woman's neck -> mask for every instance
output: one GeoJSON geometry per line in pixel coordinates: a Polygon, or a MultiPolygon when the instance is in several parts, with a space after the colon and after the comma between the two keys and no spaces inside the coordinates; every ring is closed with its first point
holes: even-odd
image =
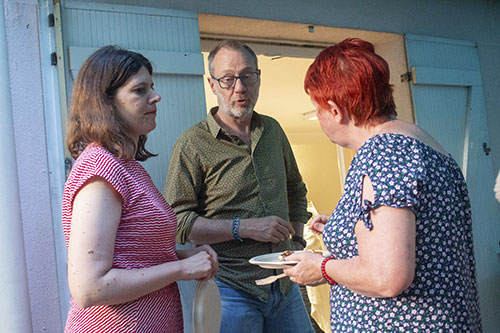
{"type": "Polygon", "coordinates": [[[356,151],[368,140],[373,137],[380,134],[385,133],[393,133],[399,131],[397,130],[401,125],[402,121],[397,119],[396,117],[392,117],[387,120],[383,122],[379,123],[375,125],[367,125],[367,124],[360,126],[352,125],[353,127],[348,144],[344,146],[351,149],[356,151]]]}

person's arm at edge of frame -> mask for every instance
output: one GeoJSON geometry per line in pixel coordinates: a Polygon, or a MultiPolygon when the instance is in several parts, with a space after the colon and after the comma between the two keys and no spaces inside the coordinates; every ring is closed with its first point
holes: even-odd
{"type": "Polygon", "coordinates": [[[214,276],[218,268],[217,256],[211,248],[199,249],[197,253],[189,253],[190,257],[183,260],[168,262],[142,269],[120,269],[112,267],[114,252],[115,240],[121,215],[122,205],[122,198],[108,182],[99,177],[93,177],[85,184],[76,195],[73,204],[73,211],[68,249],[68,280],[72,297],[83,308],[91,306],[117,304],[128,302],[160,289],[178,280],[190,280],[194,279],[205,280],[214,276]]]}
{"type": "MultiPolygon", "coordinates": [[[[382,206],[371,211],[370,216],[373,226],[372,230],[367,230],[362,221],[356,222],[355,231],[358,242],[358,256],[343,260],[330,260],[326,262],[325,269],[326,274],[334,281],[361,295],[378,298],[393,297],[398,295],[413,283],[415,272],[415,238],[416,234],[415,225],[415,214],[408,208],[394,208],[382,206]]],[[[321,264],[324,258],[319,255],[307,254],[311,259],[304,262],[305,265],[298,265],[285,271],[288,275],[292,275],[292,281],[304,284],[312,284],[325,283],[326,281],[321,274],[321,264]]],[[[363,179],[363,197],[373,202],[373,188],[368,177],[363,179]]],[[[296,260],[300,253],[286,258],[290,260],[296,260]]]]}

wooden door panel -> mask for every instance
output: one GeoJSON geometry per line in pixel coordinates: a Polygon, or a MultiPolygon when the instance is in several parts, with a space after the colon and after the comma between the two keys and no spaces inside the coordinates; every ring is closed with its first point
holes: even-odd
{"type": "Polygon", "coordinates": [[[476,46],[473,42],[421,36],[405,35],[409,69],[412,74],[411,89],[417,124],[429,132],[448,150],[461,166],[468,185],[472,208],[473,236],[482,323],[484,332],[495,332],[500,326],[500,318],[497,313],[500,308],[500,267],[497,261],[498,243],[500,239],[500,214],[492,191],[494,180],[491,157],[484,152],[482,146],[488,139],[480,72],[476,46]]]}

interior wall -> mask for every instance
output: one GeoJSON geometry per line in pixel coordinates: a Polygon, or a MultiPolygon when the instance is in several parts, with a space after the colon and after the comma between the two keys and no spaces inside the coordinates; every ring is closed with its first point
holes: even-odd
{"type": "MultiPolygon", "coordinates": [[[[322,49],[318,49],[307,58],[287,57],[285,49],[282,56],[267,56],[262,54],[281,53],[275,46],[257,45],[253,47],[257,54],[261,76],[261,83],[259,99],[255,108],[259,113],[271,116],[280,122],[290,141],[300,170],[308,189],[308,200],[312,201],[320,214],[331,214],[342,194],[344,178],[355,152],[348,149],[339,149],[343,156],[339,156],[337,146],[330,142],[319,126],[318,120],[309,120],[304,114],[315,110],[303,87],[303,82],[306,71],[314,59],[314,55],[322,49]]],[[[413,122],[413,114],[410,96],[409,83],[400,81],[400,75],[407,72],[403,36],[395,35],[381,44],[376,45],[376,51],[389,63],[391,74],[391,83],[394,89],[394,95],[399,118],[413,122]]],[[[205,70],[204,82],[207,111],[212,107],[217,105],[217,100],[207,82],[208,72],[208,50],[212,49],[217,44],[203,39],[202,46],[205,70]]]]}
{"type": "MultiPolygon", "coordinates": [[[[320,128],[318,120],[309,120],[303,114],[315,110],[303,88],[303,82],[306,71],[313,61],[313,57],[304,58],[281,56],[266,56],[261,54],[271,54],[270,49],[280,54],[275,45],[268,47],[264,45],[257,45],[253,47],[257,54],[260,68],[262,72],[259,99],[255,108],[259,113],[271,116],[280,122],[290,141],[300,170],[308,189],[308,200],[312,201],[320,214],[331,214],[342,194],[344,178],[355,152],[348,149],[340,149],[343,156],[339,156],[337,146],[330,142],[320,128]],[[339,166],[344,162],[344,168],[339,166]]],[[[411,103],[409,86],[408,82],[400,80],[400,75],[407,72],[406,60],[403,37],[395,34],[391,39],[376,45],[376,51],[389,63],[396,106],[399,118],[412,122],[414,118],[411,103]]],[[[207,82],[208,73],[208,50],[212,49],[217,44],[203,40],[202,46],[205,68],[205,96],[208,110],[218,103],[207,82]]],[[[316,49],[315,54],[319,53],[321,49],[316,49]]]]}
{"type": "Polygon", "coordinates": [[[390,82],[393,87],[393,92],[394,100],[399,119],[405,120],[413,123],[415,119],[411,101],[410,86],[408,81],[401,81],[401,75],[409,71],[408,69],[403,36],[400,35],[387,42],[375,45],[376,52],[388,62],[390,70],[390,82]]]}
{"type": "Polygon", "coordinates": [[[292,147],[297,163],[308,190],[308,200],[313,202],[319,214],[330,215],[335,207],[342,194],[342,188],[338,164],[338,157],[335,145],[331,143],[320,143],[318,144],[304,144],[292,145],[292,147]]]}
{"type": "MultiPolygon", "coordinates": [[[[259,55],[259,66],[262,71],[262,76],[259,100],[255,108],[259,113],[269,115],[278,120],[284,129],[291,143],[300,171],[308,189],[308,200],[312,200],[319,214],[331,214],[341,195],[342,188],[338,165],[337,149],[326,137],[321,130],[317,120],[309,120],[302,117],[300,112],[307,112],[314,109],[301,84],[306,70],[314,59],[299,59],[295,58],[291,61],[294,65],[290,67],[290,62],[282,59],[274,59],[259,55]],[[286,112],[275,113],[277,107],[286,112]],[[298,124],[296,119],[292,120],[294,116],[300,117],[298,124]],[[306,132],[313,127],[313,133],[306,132]],[[311,135],[317,138],[312,140],[311,135]]],[[[208,69],[207,52],[203,52],[205,69],[204,85],[206,97],[207,111],[212,107],[217,105],[217,99],[210,89],[207,79],[209,73],[208,69]]]]}

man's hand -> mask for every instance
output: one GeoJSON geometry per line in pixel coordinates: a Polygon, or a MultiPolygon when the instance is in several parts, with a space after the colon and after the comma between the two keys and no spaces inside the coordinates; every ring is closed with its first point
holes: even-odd
{"type": "Polygon", "coordinates": [[[261,218],[240,219],[239,234],[241,238],[249,238],[263,242],[267,242],[278,243],[286,239],[290,238],[290,235],[294,235],[295,231],[290,223],[277,216],[270,216],[261,218]]]}

